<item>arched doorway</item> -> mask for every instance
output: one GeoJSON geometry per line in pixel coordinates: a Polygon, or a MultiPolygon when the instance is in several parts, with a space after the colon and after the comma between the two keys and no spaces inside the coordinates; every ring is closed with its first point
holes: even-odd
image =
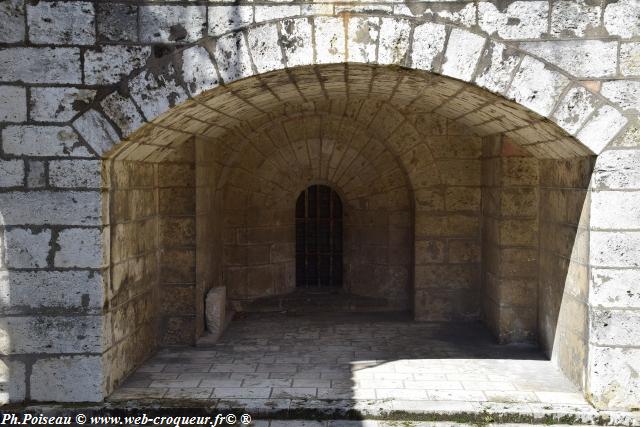
{"type": "Polygon", "coordinates": [[[343,268],[343,243],[342,202],[339,195],[331,187],[324,185],[311,185],[299,194],[296,204],[296,288],[342,288],[343,268]]]}

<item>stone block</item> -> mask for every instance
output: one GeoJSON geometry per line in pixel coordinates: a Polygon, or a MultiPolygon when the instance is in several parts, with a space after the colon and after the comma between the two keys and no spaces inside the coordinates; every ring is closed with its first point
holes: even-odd
{"type": "Polygon", "coordinates": [[[61,357],[45,358],[36,360],[32,368],[30,378],[30,399],[37,401],[86,402],[101,402],[104,397],[103,384],[104,380],[103,375],[104,368],[101,356],[59,356],[61,357]]]}
{"type": "Polygon", "coordinates": [[[367,17],[352,17],[348,22],[348,29],[347,48],[349,56],[349,61],[353,62],[368,63],[376,62],[377,59],[376,54],[380,29],[380,25],[379,18],[367,17]]]}
{"type": "Polygon", "coordinates": [[[633,110],[636,112],[640,112],[640,81],[632,80],[613,80],[603,82],[601,91],[602,95],[625,110],[633,110]]]}
{"type": "Polygon", "coordinates": [[[618,43],[595,40],[573,40],[571,41],[555,41],[527,42],[519,44],[522,49],[558,67],[579,78],[598,78],[611,77],[615,75],[617,66],[618,43]]]}
{"type": "Polygon", "coordinates": [[[254,11],[252,6],[248,5],[238,6],[239,5],[228,6],[215,6],[209,7],[208,13],[209,25],[208,34],[211,36],[219,36],[231,31],[250,25],[254,19],[254,11]]]}
{"type": "Polygon", "coordinates": [[[79,48],[37,48],[18,47],[12,48],[0,49],[0,81],[12,82],[19,81],[26,83],[41,83],[78,84],[82,83],[80,52],[79,48]]]}
{"type": "Polygon", "coordinates": [[[605,8],[604,13],[604,25],[610,36],[619,36],[622,38],[630,38],[640,35],[640,4],[634,0],[621,0],[614,3],[608,3],[605,8]]]}
{"type": "Polygon", "coordinates": [[[477,64],[486,42],[486,38],[482,36],[460,29],[453,29],[450,33],[442,67],[442,74],[466,81],[470,81],[474,73],[477,64]]]}
{"type": "Polygon", "coordinates": [[[45,224],[68,225],[99,225],[101,221],[101,201],[99,192],[85,191],[81,192],[65,191],[42,191],[20,192],[10,192],[0,193],[0,206],[2,206],[3,225],[41,225],[45,224]]]}
{"type": "Polygon", "coordinates": [[[459,240],[449,240],[448,245],[448,261],[451,263],[476,263],[480,262],[480,255],[481,251],[479,242],[474,240],[459,240]]]}
{"type": "Polygon", "coordinates": [[[640,292],[635,284],[640,283],[640,270],[636,269],[622,269],[624,270],[592,268],[592,273],[589,304],[596,307],[613,308],[640,308],[640,292]]]}
{"type": "Polygon", "coordinates": [[[253,74],[249,52],[247,45],[241,33],[233,33],[220,38],[216,41],[214,56],[217,64],[221,79],[225,82],[231,82],[249,76],[253,74]]]}
{"type": "Polygon", "coordinates": [[[109,3],[98,3],[97,8],[97,16],[98,42],[138,42],[138,9],[137,5],[119,4],[115,7],[109,3]]]}
{"type": "Polygon", "coordinates": [[[441,263],[445,261],[446,251],[446,244],[444,240],[420,240],[415,242],[415,261],[416,265],[421,265],[435,263],[441,263]]]}
{"type": "Polygon", "coordinates": [[[11,268],[42,268],[48,265],[48,258],[51,247],[51,230],[34,230],[19,228],[13,228],[5,231],[3,245],[6,267],[11,268]]]}
{"type": "Polygon", "coordinates": [[[282,53],[279,43],[279,37],[277,28],[275,24],[266,24],[251,28],[248,32],[247,37],[249,47],[253,60],[255,66],[258,73],[263,73],[284,68],[282,53]]]}
{"type": "MultiPolygon", "coordinates": [[[[56,252],[54,258],[54,266],[59,267],[99,268],[103,266],[104,262],[102,253],[103,247],[103,237],[100,229],[92,228],[72,228],[70,229],[64,229],[59,232],[56,242],[59,248],[56,252]]],[[[106,241],[104,246],[108,247],[106,241]]]]}
{"type": "Polygon", "coordinates": [[[477,187],[450,187],[446,189],[445,196],[445,204],[447,212],[464,211],[479,211],[481,204],[481,189],[477,187]]]}
{"type": "Polygon", "coordinates": [[[104,112],[118,127],[125,138],[143,126],[144,122],[144,119],[131,99],[123,96],[116,92],[114,92],[105,98],[101,103],[102,108],[104,112]]]}
{"type": "Polygon", "coordinates": [[[543,116],[549,115],[564,89],[569,83],[568,78],[556,71],[550,69],[542,62],[530,57],[526,56],[522,61],[510,87],[507,96],[524,106],[543,116]]]}
{"type": "Polygon", "coordinates": [[[593,174],[594,187],[598,188],[615,189],[640,189],[640,150],[606,150],[597,159],[593,174]]]}
{"type": "Polygon", "coordinates": [[[91,157],[90,152],[83,146],[79,144],[79,138],[72,128],[67,126],[9,126],[2,130],[2,144],[4,152],[8,154],[32,156],[36,157],[41,156],[58,156],[91,157]]]}
{"type": "Polygon", "coordinates": [[[417,26],[414,29],[412,45],[413,49],[411,56],[411,65],[416,68],[428,71],[434,70],[437,65],[438,60],[444,49],[446,34],[446,26],[428,22],[417,26]]]}
{"type": "Polygon", "coordinates": [[[410,36],[411,32],[411,22],[406,19],[402,19],[382,18],[380,24],[380,30],[378,46],[378,64],[390,64],[405,65],[407,61],[407,53],[409,49],[410,36]]]}
{"type": "Polygon", "coordinates": [[[417,290],[415,298],[414,309],[415,320],[420,321],[471,321],[478,320],[480,316],[480,307],[478,294],[467,289],[455,290],[439,290],[435,292],[431,289],[425,290],[417,290]]]}
{"type": "Polygon", "coordinates": [[[142,68],[151,56],[151,48],[147,46],[104,45],[97,49],[88,49],[84,54],[84,66],[85,84],[106,85],[117,83],[124,77],[128,75],[134,70],[142,68]]]}
{"type": "Polygon", "coordinates": [[[599,408],[630,410],[640,410],[640,378],[637,374],[640,370],[640,348],[616,348],[595,346],[591,345],[589,349],[589,355],[587,392],[595,406],[599,408]]]}
{"type": "Polygon", "coordinates": [[[593,229],[625,229],[636,230],[640,229],[640,193],[634,192],[606,191],[596,191],[591,193],[591,219],[590,224],[593,229]]]}
{"type": "Polygon", "coordinates": [[[69,88],[43,87],[45,88],[35,87],[31,89],[29,101],[30,109],[30,116],[32,120],[47,122],[66,122],[72,119],[76,115],[88,107],[95,97],[96,91],[87,89],[69,88]]]}
{"type": "Polygon", "coordinates": [[[99,313],[103,305],[103,281],[102,276],[99,272],[79,271],[5,271],[0,273],[0,298],[10,303],[4,305],[0,311],[4,314],[21,314],[26,312],[58,310],[62,312],[79,311],[91,311],[99,313]]]}
{"type": "Polygon", "coordinates": [[[590,312],[589,331],[589,339],[590,343],[600,346],[636,346],[640,340],[640,310],[608,309],[592,308],[590,312]]]}
{"type": "Polygon", "coordinates": [[[195,46],[182,51],[182,78],[192,96],[197,95],[207,90],[215,88],[219,83],[217,72],[208,51],[201,46],[195,46]]]}
{"type": "Polygon", "coordinates": [[[520,61],[522,54],[514,50],[499,42],[491,41],[486,46],[479,61],[478,72],[475,80],[478,85],[496,93],[505,93],[515,71],[520,61]]]}
{"type": "Polygon", "coordinates": [[[210,334],[214,336],[215,340],[221,336],[226,326],[226,287],[214,287],[207,292],[205,304],[206,327],[210,334]]]}
{"type": "Polygon", "coordinates": [[[204,35],[207,24],[206,19],[206,7],[202,6],[183,6],[163,5],[161,6],[143,6],[139,7],[140,38],[142,42],[151,43],[184,43],[195,42],[201,39],[204,35]]]}
{"type": "Polygon", "coordinates": [[[551,13],[551,23],[550,34],[556,37],[584,37],[589,31],[600,27],[601,23],[602,7],[598,4],[592,4],[586,1],[579,1],[562,0],[553,2],[551,13]]]}
{"type": "Polygon", "coordinates": [[[116,131],[103,115],[97,111],[92,109],[84,113],[73,122],[73,126],[89,145],[91,146],[98,156],[101,156],[113,148],[113,146],[119,142],[120,138],[116,131]]]}
{"type": "Polygon", "coordinates": [[[3,24],[0,30],[0,43],[16,43],[24,41],[25,35],[25,19],[24,0],[4,0],[0,2],[0,20],[3,24]]]}
{"type": "Polygon", "coordinates": [[[280,42],[285,55],[287,66],[292,67],[306,64],[309,58],[313,58],[312,33],[313,29],[309,18],[305,18],[297,19],[284,20],[281,27],[280,42]]]}
{"type": "Polygon", "coordinates": [[[625,232],[591,231],[590,236],[590,264],[595,267],[640,267],[640,232],[625,232]]]}
{"type": "Polygon", "coordinates": [[[583,87],[579,86],[569,90],[556,108],[552,118],[559,126],[572,135],[578,131],[585,122],[589,116],[596,108],[598,102],[595,96],[589,91],[583,87]]]}
{"type": "Polygon", "coordinates": [[[636,42],[630,43],[621,43],[620,48],[620,71],[623,76],[640,76],[640,43],[636,42]]]}
{"type": "Polygon", "coordinates": [[[101,162],[96,160],[53,160],[49,162],[49,184],[54,187],[63,188],[101,188],[101,162]]]}
{"type": "Polygon", "coordinates": [[[24,165],[24,161],[20,160],[0,160],[0,187],[15,187],[22,186],[24,182],[25,174],[24,165]]]}
{"type": "Polygon", "coordinates": [[[340,63],[346,61],[345,44],[345,27],[343,17],[314,17],[316,48],[316,63],[320,64],[327,63],[340,63]]]}
{"type": "Polygon", "coordinates": [[[591,150],[594,154],[600,154],[616,135],[624,126],[628,120],[617,110],[610,106],[606,105],[596,111],[589,120],[583,127],[577,135],[577,139],[591,150]]]}
{"type": "Polygon", "coordinates": [[[296,16],[301,14],[301,6],[295,5],[257,5],[254,7],[255,11],[255,22],[257,23],[296,16]]]}
{"type": "Polygon", "coordinates": [[[500,245],[521,246],[533,246],[537,244],[538,240],[538,229],[536,220],[514,219],[505,219],[500,221],[499,225],[500,245]]]}
{"type": "Polygon", "coordinates": [[[95,13],[93,3],[76,1],[57,2],[41,2],[27,5],[27,22],[30,43],[39,44],[86,45],[94,44],[96,39],[95,34],[95,13]]]}
{"type": "Polygon", "coordinates": [[[0,86],[0,122],[19,122],[26,121],[27,115],[27,111],[26,92],[25,88],[13,86],[0,86]]]}
{"type": "Polygon", "coordinates": [[[4,404],[23,401],[26,396],[26,373],[25,364],[18,360],[13,360],[10,358],[6,357],[0,360],[0,403],[4,404]]]}
{"type": "Polygon", "coordinates": [[[3,331],[10,331],[10,333],[2,336],[0,340],[0,349],[4,355],[13,354],[50,353],[73,353],[102,352],[102,315],[86,316],[35,316],[6,316],[0,319],[0,326],[3,331]]]}
{"type": "Polygon", "coordinates": [[[548,31],[548,25],[549,5],[547,1],[514,1],[510,3],[502,10],[498,10],[499,4],[487,1],[482,1],[478,3],[478,23],[481,29],[490,35],[497,33],[500,38],[507,39],[533,39],[538,38],[548,31]]]}

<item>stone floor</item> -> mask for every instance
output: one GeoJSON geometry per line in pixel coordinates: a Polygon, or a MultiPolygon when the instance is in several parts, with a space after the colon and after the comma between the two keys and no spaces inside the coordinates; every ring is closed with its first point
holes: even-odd
{"type": "Polygon", "coordinates": [[[200,401],[204,404],[216,404],[220,407],[239,405],[288,410],[339,402],[348,409],[369,406],[406,410],[430,408],[472,409],[508,406],[528,413],[558,407],[577,412],[593,410],[573,384],[563,376],[539,350],[531,346],[497,345],[481,324],[416,323],[400,315],[336,314],[289,315],[283,314],[251,314],[236,317],[218,344],[206,347],[165,348],[160,351],[128,379],[110,398],[111,402],[141,399],[200,401]]]}

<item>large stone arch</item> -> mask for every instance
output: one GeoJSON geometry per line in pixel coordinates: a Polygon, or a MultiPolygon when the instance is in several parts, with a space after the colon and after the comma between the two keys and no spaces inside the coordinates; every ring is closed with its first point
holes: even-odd
{"type": "MultiPolygon", "coordinates": [[[[89,109],[74,117],[72,126],[58,131],[69,133],[68,141],[48,155],[69,154],[77,159],[61,165],[75,183],[82,170],[99,170],[103,163],[79,158],[105,158],[159,165],[168,160],[179,165],[184,159],[180,148],[196,137],[209,142],[226,134],[230,128],[243,128],[237,117],[252,117],[269,121],[271,114],[286,112],[298,100],[307,103],[340,95],[346,98],[377,96],[398,108],[437,113],[506,148],[493,135],[502,135],[539,159],[558,160],[598,154],[585,216],[589,219],[587,303],[588,328],[584,371],[576,376],[596,404],[606,407],[628,407],[637,401],[637,381],[629,374],[637,368],[637,304],[627,292],[637,272],[637,212],[635,195],[618,191],[637,188],[637,150],[637,135],[626,124],[634,109],[622,102],[615,102],[615,85],[609,85],[606,98],[596,85],[582,80],[599,74],[588,65],[563,71],[545,50],[544,42],[516,45],[502,39],[513,38],[509,29],[493,30],[490,25],[466,25],[463,6],[456,17],[413,18],[414,11],[400,8],[396,16],[371,13],[301,15],[303,8],[284,18],[233,28],[166,55],[162,50],[142,68],[129,67],[127,78],[101,92],[89,109]],[[604,325],[617,324],[616,331],[604,325]]],[[[79,345],[91,355],[65,356],[64,365],[104,374],[88,381],[91,399],[101,399],[137,361],[129,358],[132,344],[116,349],[112,344],[126,326],[128,316],[95,308],[84,328],[94,331],[92,343],[79,345]]],[[[77,266],[102,267],[105,262],[101,251],[109,224],[102,223],[99,206],[104,200],[97,191],[48,194],[38,205],[83,205],[77,214],[47,214],[33,220],[43,224],[69,225],[69,229],[56,230],[57,244],[65,245],[64,233],[87,236],[83,244],[94,251],[77,266]]],[[[15,206],[26,202],[20,194],[3,195],[7,202],[2,212],[7,229],[25,224],[15,206]]],[[[16,126],[3,129],[4,153],[23,155],[26,151],[8,141],[24,138],[31,129],[16,126]]],[[[115,165],[104,172],[112,183],[126,175],[115,165]]],[[[62,384],[73,400],[87,398],[70,384],[62,384]]],[[[533,40],[543,35],[525,23],[521,26],[533,40]]],[[[106,301],[110,293],[107,274],[94,291],[98,295],[104,282],[106,301]]],[[[19,378],[22,365],[20,357],[8,360],[19,378]]],[[[47,392],[31,391],[31,398],[46,398],[47,392]]],[[[96,77],[96,84],[116,83],[113,78],[103,81],[96,77]]],[[[8,273],[10,286],[20,273],[8,273]]],[[[18,330],[10,318],[5,329],[18,330]]],[[[26,350],[13,348],[7,352],[20,354],[26,350]]],[[[131,316],[146,310],[133,307],[131,316]]],[[[104,58],[109,61],[109,48],[105,47],[104,58]]],[[[37,371],[46,376],[46,364],[37,371]]],[[[87,186],[95,190],[100,184],[91,183],[87,186]]],[[[188,30],[187,40],[196,41],[188,30]]]]}

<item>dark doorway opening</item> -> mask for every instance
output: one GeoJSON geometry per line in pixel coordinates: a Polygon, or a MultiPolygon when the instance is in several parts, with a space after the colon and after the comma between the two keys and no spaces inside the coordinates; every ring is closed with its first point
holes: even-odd
{"type": "Polygon", "coordinates": [[[302,192],[299,196],[296,203],[296,286],[300,288],[336,288],[342,286],[343,268],[343,244],[342,203],[340,197],[331,187],[324,185],[312,185],[302,192]]]}

